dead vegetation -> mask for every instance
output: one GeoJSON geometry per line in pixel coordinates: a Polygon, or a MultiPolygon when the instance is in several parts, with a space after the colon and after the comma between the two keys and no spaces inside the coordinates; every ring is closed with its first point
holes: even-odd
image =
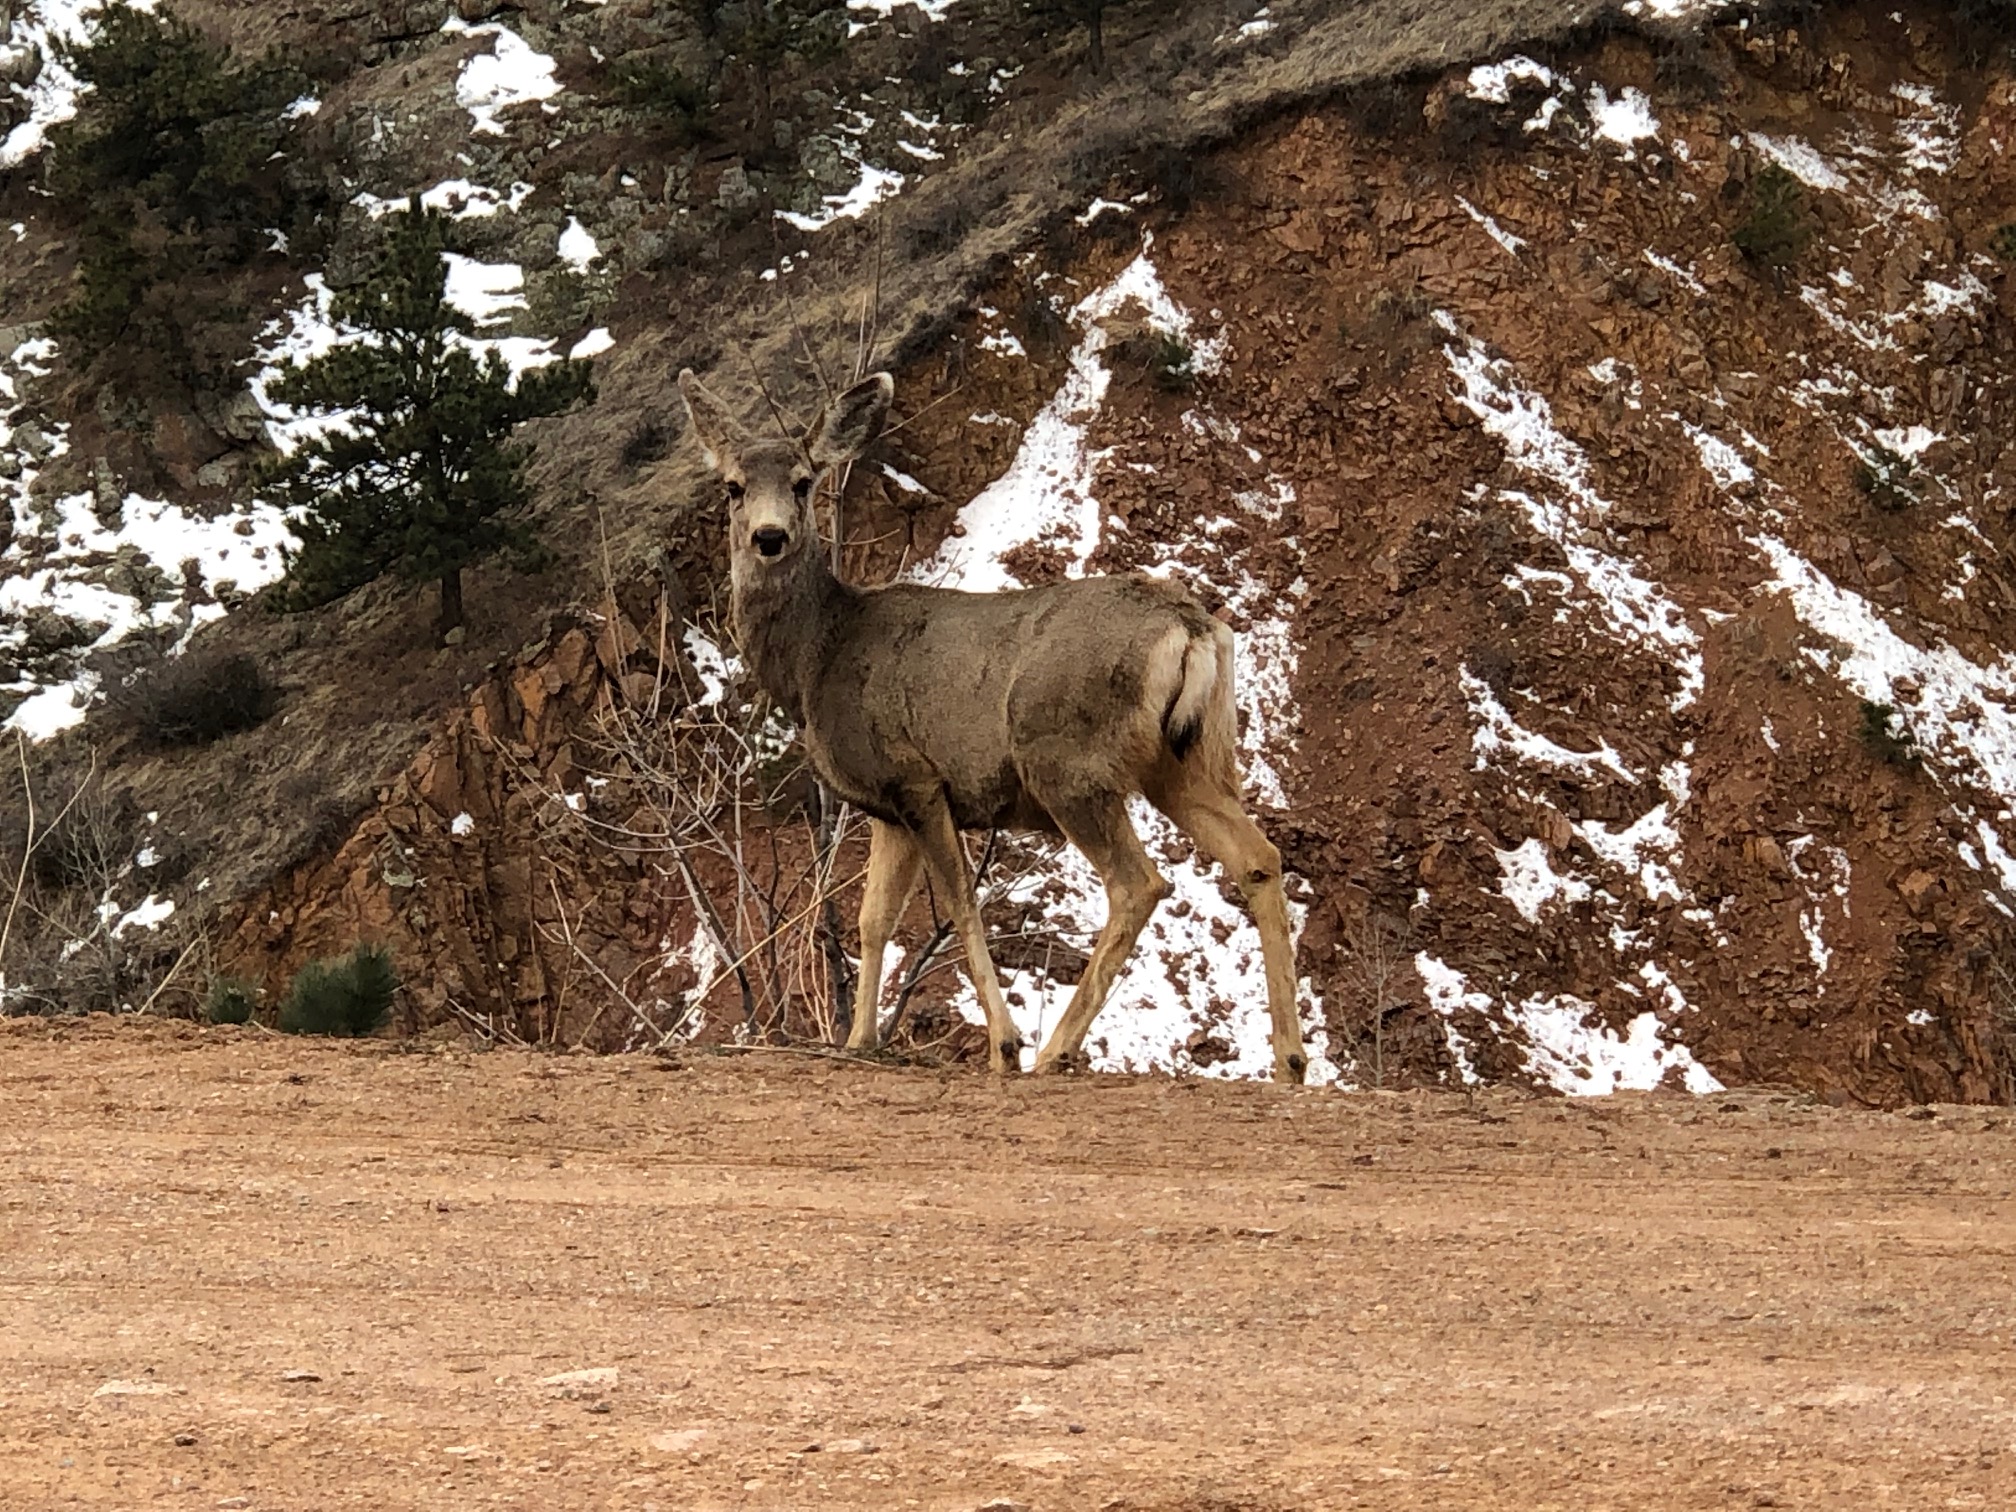
{"type": "Polygon", "coordinates": [[[0,809],[0,885],[5,887],[4,915],[0,915],[0,1015],[131,1011],[166,1005],[186,1012],[201,989],[199,967],[207,942],[200,926],[155,904],[154,888],[179,879],[179,868],[146,846],[147,823],[128,794],[110,785],[94,757],[80,769],[58,757],[34,752],[17,734],[0,809]]]}
{"type": "Polygon", "coordinates": [[[1343,1010],[1341,1029],[1360,1084],[1382,1089],[1388,1085],[1388,1043],[1390,1022],[1410,1007],[1419,979],[1414,970],[1415,940],[1406,920],[1373,908],[1346,925],[1339,939],[1339,976],[1349,999],[1343,1010]]]}

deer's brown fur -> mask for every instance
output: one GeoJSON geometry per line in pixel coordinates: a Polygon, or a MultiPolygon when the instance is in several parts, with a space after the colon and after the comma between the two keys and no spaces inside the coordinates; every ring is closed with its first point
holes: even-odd
{"type": "Polygon", "coordinates": [[[689,370],[678,379],[694,432],[728,487],[733,624],[756,680],[796,720],[812,766],[835,793],[873,819],[868,876],[861,913],[862,967],[849,1048],[876,1046],[882,961],[889,935],[926,866],[959,934],[987,1020],[994,1069],[1013,1070],[1020,1043],[992,968],[959,830],[996,827],[1061,834],[1087,855],[1107,889],[1110,915],[1068,1009],[1035,1060],[1039,1070],[1075,1059],[1113,981],[1157,903],[1172,891],[1146,853],[1127,813],[1128,799],[1141,793],[1227,868],[1242,890],[1262,935],[1277,1078],[1299,1081],[1307,1065],[1295,1005],[1294,961],[1278,853],[1244,811],[1238,770],[1232,634],[1180,586],[1139,575],[1088,578],[1000,593],[969,593],[908,583],[865,589],[838,580],[822,552],[812,502],[822,473],[860,454],[879,431],[894,391],[890,375],[878,373],[840,395],[801,440],[756,440],[689,370]]]}

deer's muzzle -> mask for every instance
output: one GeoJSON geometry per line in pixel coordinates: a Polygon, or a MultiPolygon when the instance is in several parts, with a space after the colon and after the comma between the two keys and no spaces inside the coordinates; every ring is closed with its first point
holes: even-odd
{"type": "Polygon", "coordinates": [[[761,555],[767,558],[774,558],[782,553],[789,541],[788,531],[771,525],[753,531],[752,543],[761,555]]]}

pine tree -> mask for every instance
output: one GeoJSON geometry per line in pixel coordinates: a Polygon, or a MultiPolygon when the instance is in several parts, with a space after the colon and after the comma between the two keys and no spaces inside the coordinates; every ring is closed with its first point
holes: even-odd
{"type": "Polygon", "coordinates": [[[215,315],[215,297],[189,294],[193,269],[239,267],[267,244],[266,227],[293,228],[313,210],[290,185],[286,168],[300,145],[300,119],[285,108],[307,89],[307,75],[275,54],[245,61],[169,10],[143,11],[119,4],[91,14],[83,40],[61,46],[62,60],[84,86],[77,115],[54,132],[48,182],[59,203],[82,217],[77,295],[56,314],[55,330],[89,356],[143,346],[151,359],[166,358],[174,376],[191,377],[193,336],[215,315]]]}
{"type": "Polygon", "coordinates": [[[1069,25],[1083,26],[1087,35],[1087,62],[1094,78],[1105,78],[1107,70],[1104,43],[1104,18],[1106,12],[1125,0],[1021,0],[1022,11],[1040,24],[1060,21],[1069,25]]]}
{"type": "Polygon", "coordinates": [[[332,318],[355,336],[303,364],[289,363],[267,392],[297,410],[341,421],[266,469],[265,477],[298,513],[301,544],[289,563],[290,607],[327,602],[389,571],[440,585],[438,631],[444,636],[463,622],[462,569],[500,550],[529,554],[534,540],[519,516],[527,502],[526,449],[509,440],[522,421],[559,413],[593,393],[587,361],[558,361],[516,377],[495,352],[473,349],[474,322],[446,300],[447,261],[453,221],[410,200],[404,213],[388,217],[389,230],[371,277],[332,300],[332,318]]]}
{"type": "Polygon", "coordinates": [[[58,130],[50,175],[52,189],[60,198],[94,207],[106,196],[135,199],[174,230],[254,229],[274,222],[283,192],[276,164],[296,135],[298,123],[284,110],[309,84],[306,75],[276,54],[246,62],[168,9],[141,11],[120,4],[92,14],[84,41],[62,47],[64,63],[88,89],[74,120],[58,130]]]}

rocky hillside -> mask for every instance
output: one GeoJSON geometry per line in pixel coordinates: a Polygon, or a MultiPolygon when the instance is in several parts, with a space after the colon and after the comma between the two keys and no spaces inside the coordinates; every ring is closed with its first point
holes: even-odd
{"type": "MultiPolygon", "coordinates": [[[[66,286],[68,243],[36,192],[40,137],[66,110],[61,65],[16,63],[0,243],[0,472],[14,515],[0,604],[15,727],[42,739],[28,765],[54,791],[91,748],[132,825],[65,927],[3,962],[20,1004],[189,1003],[218,972],[280,986],[303,960],[368,939],[389,943],[406,977],[406,1023],[593,1046],[830,1033],[844,1001],[859,833],[809,811],[786,731],[748,697],[720,622],[717,500],[682,443],[668,375],[692,361],[751,404],[809,416],[823,383],[875,360],[896,368],[900,421],[837,501],[849,572],[989,588],[1133,566],[1183,576],[1239,630],[1251,790],[1295,874],[1308,1019],[1325,1076],[1358,1085],[1512,1079],[1572,1092],[1776,1081],[1860,1101],[2009,1098],[2015,1025],[2016,592],[2003,554],[2016,501],[2016,75],[1986,6],[1445,6],[1203,5],[1111,13],[1109,79],[1087,77],[1080,41],[981,0],[899,7],[855,0],[764,101],[744,68],[720,70],[719,127],[699,140],[618,95],[625,59],[702,65],[706,40],[675,7],[587,3],[355,20],[314,11],[259,25],[364,59],[306,102],[340,210],[312,263],[275,244],[242,390],[121,409],[36,326],[66,286]],[[249,483],[250,458],[288,433],[260,375],[282,353],[336,340],[326,311],[394,202],[415,191],[463,216],[471,239],[451,283],[510,361],[595,355],[602,397],[590,411],[532,427],[552,567],[530,580],[485,573],[466,644],[435,649],[423,605],[392,583],[300,617],[237,604],[279,573],[287,525],[249,483]],[[155,751],[103,708],[137,646],[246,649],[280,678],[277,717],[199,751],[155,751]]],[[[1094,1036],[1099,1065],[1255,1074],[1266,1064],[1256,939],[1212,871],[1146,819],[1176,888],[1094,1036]]],[[[1083,863],[1004,837],[985,848],[996,950],[1028,1030],[1054,1023],[1104,906],[1083,863]]],[[[911,1044],[960,1054],[970,1005],[919,901],[898,972],[911,1044]]],[[[32,0],[12,18],[17,59],[75,16],[32,0]]]]}

